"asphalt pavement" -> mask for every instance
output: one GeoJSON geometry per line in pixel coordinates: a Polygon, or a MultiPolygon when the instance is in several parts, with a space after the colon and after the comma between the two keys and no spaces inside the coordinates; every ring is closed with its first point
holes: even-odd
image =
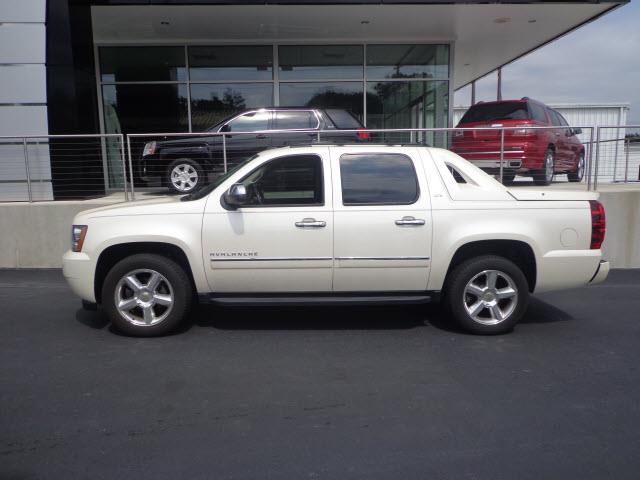
{"type": "Polygon", "coordinates": [[[536,296],[524,321],[510,334],[492,337],[471,336],[452,329],[438,307],[334,308],[198,308],[192,323],[170,337],[146,339],[127,338],[112,331],[102,312],[84,312],[57,270],[5,271],[0,271],[0,479],[406,479],[638,479],[640,472],[640,270],[614,271],[603,285],[536,296]]]}

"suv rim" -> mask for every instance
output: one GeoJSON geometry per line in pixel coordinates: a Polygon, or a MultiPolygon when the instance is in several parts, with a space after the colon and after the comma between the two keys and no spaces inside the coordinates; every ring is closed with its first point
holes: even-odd
{"type": "Polygon", "coordinates": [[[190,164],[177,164],[171,171],[170,180],[174,188],[179,191],[184,192],[192,190],[196,185],[198,181],[198,174],[195,168],[190,164]]]}
{"type": "Polygon", "coordinates": [[[155,325],[165,320],[172,310],[174,302],[174,296],[173,289],[169,281],[157,271],[149,269],[138,269],[125,274],[118,282],[115,289],[115,305],[120,315],[129,323],[136,326],[150,326],[155,325]]]}
{"type": "Polygon", "coordinates": [[[483,325],[496,325],[506,320],[514,311],[517,305],[518,297],[518,291],[515,282],[506,273],[496,270],[484,270],[473,277],[467,284],[464,290],[463,297],[464,306],[468,314],[474,321],[483,325]]]}
{"type": "Polygon", "coordinates": [[[576,176],[579,180],[583,178],[584,170],[584,164],[585,160],[584,159],[584,154],[580,154],[580,159],[579,157],[578,165],[576,171],[576,176]]]}
{"type": "Polygon", "coordinates": [[[553,152],[549,150],[546,155],[545,160],[545,174],[546,180],[549,184],[553,180],[554,172],[554,157],[553,152]]]}

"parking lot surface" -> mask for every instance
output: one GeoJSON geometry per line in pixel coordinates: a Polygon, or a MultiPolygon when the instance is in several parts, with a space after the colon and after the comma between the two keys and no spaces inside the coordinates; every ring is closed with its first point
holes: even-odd
{"type": "Polygon", "coordinates": [[[525,319],[512,334],[493,337],[469,336],[450,328],[438,307],[338,308],[198,308],[193,323],[171,337],[145,339],[128,338],[113,332],[101,313],[81,310],[79,300],[70,292],[59,271],[4,271],[0,272],[0,478],[195,479],[436,479],[637,479],[640,466],[640,270],[614,271],[606,283],[578,290],[536,296],[525,319]]]}

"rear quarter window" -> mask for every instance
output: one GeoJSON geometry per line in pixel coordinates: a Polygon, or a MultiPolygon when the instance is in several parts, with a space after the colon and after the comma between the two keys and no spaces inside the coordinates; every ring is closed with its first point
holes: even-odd
{"type": "Polygon", "coordinates": [[[350,113],[344,110],[336,109],[326,109],[325,112],[335,127],[339,129],[355,129],[362,128],[361,123],[350,113]]]}

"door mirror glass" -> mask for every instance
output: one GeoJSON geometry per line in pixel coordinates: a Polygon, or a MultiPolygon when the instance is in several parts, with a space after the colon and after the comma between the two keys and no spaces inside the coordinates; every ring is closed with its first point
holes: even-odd
{"type": "Polygon", "coordinates": [[[229,190],[225,193],[224,198],[224,202],[229,206],[235,209],[247,203],[248,199],[248,194],[245,185],[240,183],[236,183],[231,186],[229,190]]]}

